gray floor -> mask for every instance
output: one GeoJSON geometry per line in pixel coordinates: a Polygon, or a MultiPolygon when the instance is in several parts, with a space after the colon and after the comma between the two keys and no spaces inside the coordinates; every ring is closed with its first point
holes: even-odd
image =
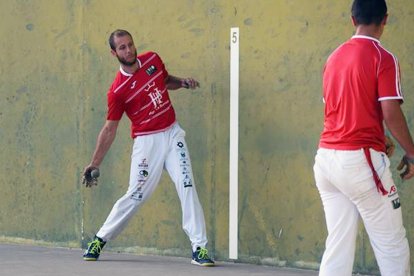
{"type": "Polygon", "coordinates": [[[157,256],[122,254],[104,252],[98,262],[86,262],[81,259],[82,251],[79,249],[72,249],[56,248],[22,245],[0,244],[0,276],[50,275],[57,276],[89,275],[110,276],[126,275],[130,276],[135,275],[163,275],[189,275],[193,276],[204,275],[224,276],[239,275],[258,275],[263,276],[267,275],[278,276],[315,276],[318,272],[304,270],[280,268],[248,264],[218,262],[216,267],[207,268],[191,265],[189,258],[157,256]]]}

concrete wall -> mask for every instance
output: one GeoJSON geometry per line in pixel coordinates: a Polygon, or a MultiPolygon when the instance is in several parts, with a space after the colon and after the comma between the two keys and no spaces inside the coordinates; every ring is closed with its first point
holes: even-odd
{"type": "MultiPolygon", "coordinates": [[[[129,121],[123,119],[115,142],[102,164],[100,186],[86,190],[80,183],[80,174],[93,152],[97,135],[105,119],[106,109],[106,92],[118,68],[118,63],[109,53],[107,38],[115,28],[127,28],[134,36],[138,51],[155,50],[162,56],[171,74],[196,77],[202,84],[197,91],[172,91],[171,96],[181,125],[186,130],[199,194],[206,216],[210,252],[218,259],[225,260],[228,254],[229,59],[230,27],[240,27],[240,121],[239,252],[241,261],[300,267],[317,268],[323,252],[326,233],[322,206],[313,179],[312,168],[318,137],[322,127],[321,72],[325,59],[334,48],[352,35],[353,29],[349,19],[350,1],[228,0],[122,0],[118,1],[78,0],[12,0],[0,2],[0,46],[3,51],[0,57],[0,175],[0,234],[5,241],[40,241],[68,246],[83,246],[100,227],[114,203],[126,190],[132,141],[129,137],[129,121]]],[[[189,242],[181,228],[181,213],[176,191],[165,173],[153,196],[133,219],[128,227],[109,247],[126,251],[189,256],[189,242]]],[[[412,129],[414,116],[412,92],[414,88],[414,34],[410,31],[413,23],[414,2],[410,0],[389,1],[389,24],[382,39],[384,45],[399,57],[406,100],[403,108],[412,129]]],[[[414,241],[414,204],[410,197],[414,191],[412,180],[403,183],[397,179],[409,241],[414,241]]],[[[361,226],[355,266],[358,271],[377,271],[367,236],[361,226]]],[[[401,154],[399,149],[392,161],[393,172],[401,154]]]]}

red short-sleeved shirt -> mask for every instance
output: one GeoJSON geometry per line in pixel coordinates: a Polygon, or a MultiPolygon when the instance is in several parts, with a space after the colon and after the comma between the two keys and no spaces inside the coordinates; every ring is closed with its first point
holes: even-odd
{"type": "Polygon", "coordinates": [[[379,151],[385,151],[383,118],[380,101],[394,99],[403,101],[400,83],[400,71],[397,59],[390,52],[383,48],[378,40],[365,36],[354,36],[335,50],[328,59],[325,65],[323,76],[323,96],[325,104],[325,115],[324,126],[319,145],[319,147],[342,150],[352,150],[369,147],[379,151]]]}
{"type": "Polygon", "coordinates": [[[137,56],[140,67],[134,74],[127,74],[121,67],[114,80],[107,94],[108,107],[107,120],[120,120],[124,112],[125,112],[131,121],[131,137],[134,138],[141,135],[145,135],[162,131],[170,127],[176,120],[174,110],[164,81],[168,77],[168,73],[160,57],[155,52],[147,52],[137,56]]]}

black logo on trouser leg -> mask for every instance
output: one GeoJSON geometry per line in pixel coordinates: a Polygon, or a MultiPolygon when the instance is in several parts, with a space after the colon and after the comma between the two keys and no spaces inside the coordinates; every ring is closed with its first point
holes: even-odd
{"type": "Polygon", "coordinates": [[[146,182],[146,180],[141,180],[143,179],[139,180],[138,179],[138,184],[136,190],[132,193],[131,198],[131,199],[139,201],[143,200],[142,199],[144,194],[143,189],[144,186],[146,182]]]}
{"type": "Polygon", "coordinates": [[[183,180],[183,184],[184,188],[191,187],[192,187],[192,181],[191,177],[187,174],[186,174],[183,180]]]}
{"type": "Polygon", "coordinates": [[[149,174],[148,171],[144,170],[143,170],[139,171],[140,178],[141,177],[142,177],[146,178],[148,175],[149,174]]]}
{"type": "Polygon", "coordinates": [[[393,200],[392,199],[392,204],[394,209],[398,209],[401,205],[400,203],[400,199],[398,198],[393,200]]]}
{"type": "Polygon", "coordinates": [[[141,163],[137,165],[139,170],[138,173],[137,186],[135,191],[131,194],[131,199],[135,200],[140,201],[143,199],[144,193],[143,189],[149,175],[149,171],[148,170],[149,166],[146,159],[143,159],[141,163]]]}
{"type": "Polygon", "coordinates": [[[186,153],[185,145],[183,141],[178,141],[176,145],[178,147],[176,148],[178,155],[181,172],[182,176],[183,174],[183,178],[181,182],[184,188],[192,187],[193,186],[193,182],[191,174],[191,167],[189,157],[187,151],[186,153]]]}

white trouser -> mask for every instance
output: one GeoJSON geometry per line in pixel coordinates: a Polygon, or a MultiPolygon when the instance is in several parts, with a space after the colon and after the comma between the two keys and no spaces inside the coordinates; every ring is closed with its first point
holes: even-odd
{"type": "Polygon", "coordinates": [[[198,198],[193,176],[190,158],[185,139],[185,133],[176,122],[172,127],[163,132],[142,136],[138,136],[134,141],[133,150],[131,158],[131,165],[129,187],[125,195],[118,200],[113,207],[105,222],[96,235],[106,241],[113,239],[124,229],[130,219],[142,205],[151,195],[159,183],[164,167],[168,172],[175,185],[181,204],[183,229],[190,239],[193,251],[199,246],[204,248],[207,243],[205,222],[202,208],[198,198]]]}
{"type": "Polygon", "coordinates": [[[390,163],[387,154],[370,149],[372,163],[385,188],[389,193],[383,196],[377,189],[369,166],[363,150],[345,151],[320,148],[316,155],[314,169],[315,180],[323,203],[328,233],[325,251],[321,262],[319,276],[351,276],[354,260],[356,239],[359,219],[361,217],[370,240],[382,276],[410,276],[409,247],[402,221],[401,207],[399,207],[399,197],[389,167],[390,163]]]}

